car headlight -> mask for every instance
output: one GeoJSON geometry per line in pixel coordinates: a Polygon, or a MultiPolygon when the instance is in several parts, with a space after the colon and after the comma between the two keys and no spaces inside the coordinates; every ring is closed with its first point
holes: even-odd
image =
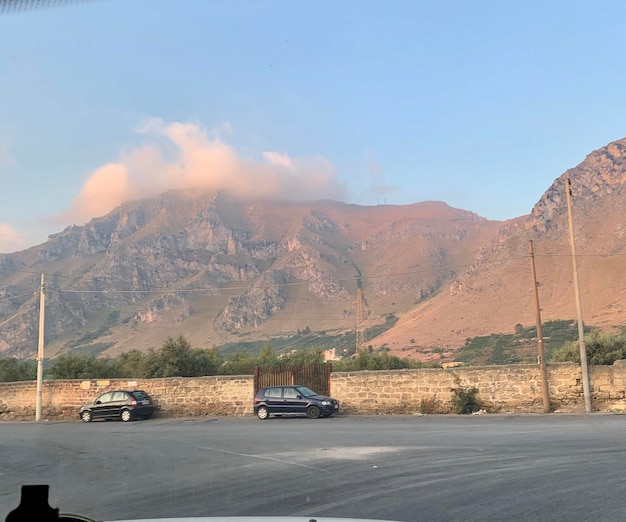
{"type": "Polygon", "coordinates": [[[321,404],[325,406],[327,406],[331,404],[330,401],[321,401],[321,404]]]}

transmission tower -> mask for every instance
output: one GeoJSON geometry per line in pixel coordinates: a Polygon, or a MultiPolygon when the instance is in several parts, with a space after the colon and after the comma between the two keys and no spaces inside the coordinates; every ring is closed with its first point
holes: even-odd
{"type": "Polygon", "coordinates": [[[355,354],[358,354],[364,347],[365,340],[365,336],[363,326],[363,293],[361,288],[358,288],[357,293],[357,303],[356,326],[356,336],[355,354]]]}

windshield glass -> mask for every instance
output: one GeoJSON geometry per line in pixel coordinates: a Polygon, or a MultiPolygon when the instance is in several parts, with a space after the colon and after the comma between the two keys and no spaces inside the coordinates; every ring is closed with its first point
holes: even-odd
{"type": "Polygon", "coordinates": [[[318,394],[317,393],[306,387],[298,387],[297,389],[298,393],[304,397],[314,396],[318,394]]]}
{"type": "Polygon", "coordinates": [[[50,484],[49,505],[104,521],[176,517],[281,516],[315,520],[338,517],[409,521],[522,520],[617,520],[623,518],[626,390],[626,68],[622,63],[626,44],[625,1],[381,0],[0,0],[0,522],[18,503],[22,484],[50,484]]]}

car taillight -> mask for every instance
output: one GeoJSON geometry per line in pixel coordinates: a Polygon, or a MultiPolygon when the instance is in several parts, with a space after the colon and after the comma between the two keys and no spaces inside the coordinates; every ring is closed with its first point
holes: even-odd
{"type": "Polygon", "coordinates": [[[254,403],[256,403],[260,402],[260,399],[258,397],[254,397],[254,403]]]}
{"type": "Polygon", "coordinates": [[[137,402],[135,398],[132,398],[131,401],[131,406],[137,406],[137,402]]]}

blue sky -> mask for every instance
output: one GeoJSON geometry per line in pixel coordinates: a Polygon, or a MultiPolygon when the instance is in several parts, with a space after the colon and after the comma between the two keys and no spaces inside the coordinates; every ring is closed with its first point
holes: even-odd
{"type": "Polygon", "coordinates": [[[199,183],[218,183],[216,188],[268,184],[267,194],[302,198],[333,197],[358,204],[403,204],[436,199],[499,221],[528,213],[555,178],[584,159],[589,152],[626,135],[626,69],[623,65],[625,3],[618,1],[507,2],[497,1],[324,1],[104,0],[2,15],[0,25],[0,252],[44,242],[47,235],[105,212],[122,198],[151,196],[154,191],[199,183]]]}

